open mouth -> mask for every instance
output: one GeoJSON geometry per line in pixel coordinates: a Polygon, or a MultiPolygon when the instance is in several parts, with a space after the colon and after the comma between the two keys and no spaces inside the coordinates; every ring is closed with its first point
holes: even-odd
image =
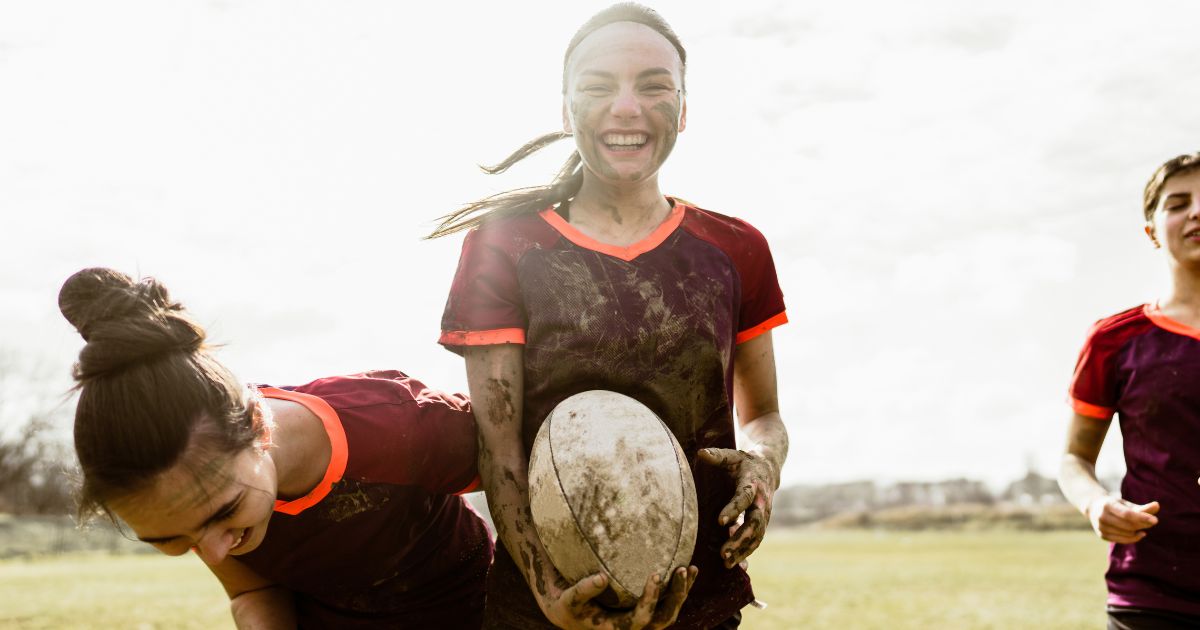
{"type": "Polygon", "coordinates": [[[622,152],[631,152],[636,151],[645,146],[649,139],[647,134],[607,134],[602,139],[603,144],[611,151],[622,152]]]}
{"type": "Polygon", "coordinates": [[[247,538],[247,533],[251,530],[247,529],[243,529],[241,533],[230,549],[230,551],[237,550],[245,542],[247,538]]]}

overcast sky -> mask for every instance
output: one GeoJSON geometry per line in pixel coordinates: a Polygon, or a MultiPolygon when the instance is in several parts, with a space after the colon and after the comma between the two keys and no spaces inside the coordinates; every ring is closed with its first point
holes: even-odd
{"type": "MultiPolygon", "coordinates": [[[[1178,2],[654,2],[688,47],[688,126],[660,177],[664,191],[756,224],[771,242],[792,322],[775,333],[783,411],[793,442],[784,483],[972,477],[996,484],[1024,473],[1027,464],[1052,473],[1066,432],[1065,388],[1088,326],[1096,319],[1156,297],[1166,283],[1165,265],[1141,233],[1140,191],[1151,171],[1168,157],[1200,148],[1199,3],[1178,2]]],[[[577,25],[608,2],[174,1],[0,2],[0,353],[63,380],[82,342],[56,311],[60,282],[81,267],[102,265],[162,279],[225,346],[219,356],[245,380],[288,385],[331,374],[394,366],[444,389],[466,390],[462,361],[435,344],[462,237],[422,242],[435,217],[489,192],[544,182],[571,148],[566,142],[502,177],[484,176],[474,165],[497,161],[525,140],[560,126],[561,53],[577,25]]],[[[1101,473],[1121,470],[1112,439],[1101,457],[1101,473]]]]}

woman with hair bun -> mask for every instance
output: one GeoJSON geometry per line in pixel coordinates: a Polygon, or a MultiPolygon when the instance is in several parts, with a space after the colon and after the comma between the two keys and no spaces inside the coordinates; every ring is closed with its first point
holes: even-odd
{"type": "Polygon", "coordinates": [[[576,149],[552,183],[487,197],[445,216],[434,237],[469,229],[442,320],[441,344],[463,355],[479,428],[481,475],[501,542],[489,578],[486,626],[504,628],[732,628],[740,622],[740,609],[755,599],[742,562],[762,541],[789,442],[779,412],[771,329],[786,322],[783,299],[766,239],[749,223],[661,194],[657,175],[687,123],[685,93],[686,50],[660,14],[639,4],[621,3],[595,14],[571,38],[563,60],[563,130],[532,140],[489,172],[499,172],[558,139],[572,137],[576,149]],[[692,564],[648,579],[642,600],[630,611],[604,609],[596,600],[609,584],[602,573],[570,585],[552,565],[531,522],[527,468],[531,445],[546,415],[563,399],[591,388],[616,391],[641,401],[666,423],[691,461],[698,494],[699,528],[692,564]],[[745,440],[742,451],[735,446],[734,409],[745,440]]]}
{"type": "Polygon", "coordinates": [[[484,579],[494,550],[485,524],[458,494],[477,487],[475,425],[467,399],[436,391],[396,370],[323,378],[294,388],[244,385],[210,354],[203,331],[157,280],[136,281],[112,269],[92,268],[73,274],[58,295],[61,312],[86,341],[74,370],[79,396],[73,435],[83,478],[79,510],[84,520],[98,513],[125,524],[139,539],[172,556],[196,551],[229,593],[233,617],[239,628],[472,628],[481,624],[484,579]]]}

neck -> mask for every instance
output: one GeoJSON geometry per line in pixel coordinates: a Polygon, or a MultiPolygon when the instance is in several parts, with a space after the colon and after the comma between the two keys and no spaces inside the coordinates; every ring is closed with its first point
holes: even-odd
{"type": "Polygon", "coordinates": [[[273,444],[268,452],[274,461],[277,473],[278,499],[291,500],[308,494],[320,481],[323,477],[331,456],[331,447],[320,419],[302,405],[291,401],[265,398],[264,403],[270,407],[275,419],[276,426],[272,435],[273,444]]]}
{"type": "Polygon", "coordinates": [[[570,223],[600,241],[618,245],[627,245],[637,241],[651,233],[669,214],[671,206],[659,189],[656,178],[626,186],[615,186],[599,181],[586,170],[583,185],[570,204],[570,223]]]}

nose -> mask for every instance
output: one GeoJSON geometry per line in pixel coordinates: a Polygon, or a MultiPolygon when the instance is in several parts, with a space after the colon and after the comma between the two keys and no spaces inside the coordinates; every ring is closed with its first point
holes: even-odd
{"type": "Polygon", "coordinates": [[[234,530],[224,529],[206,532],[195,546],[196,552],[206,564],[212,566],[218,564],[226,558],[236,539],[234,530]]]}
{"type": "Polygon", "coordinates": [[[641,104],[632,88],[624,88],[619,91],[614,100],[611,107],[611,111],[613,115],[619,118],[635,118],[641,115],[641,104]]]}
{"type": "Polygon", "coordinates": [[[1200,196],[1195,196],[1193,200],[1189,207],[1188,212],[1188,218],[1196,220],[1200,220],[1200,196]]]}

